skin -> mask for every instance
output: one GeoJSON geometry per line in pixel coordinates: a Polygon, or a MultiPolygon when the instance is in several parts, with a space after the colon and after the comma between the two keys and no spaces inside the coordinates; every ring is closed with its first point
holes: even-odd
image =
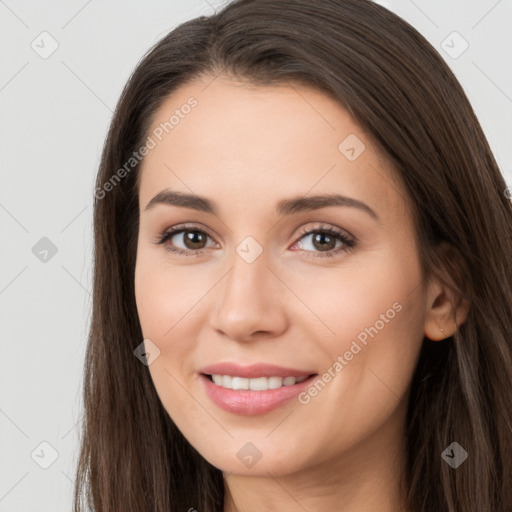
{"type": "Polygon", "coordinates": [[[173,92],[157,112],[152,125],[153,130],[193,96],[199,103],[144,159],[139,192],[140,221],[135,278],[137,308],[144,337],[158,346],[161,354],[148,366],[162,404],[189,442],[225,475],[225,512],[342,510],[348,512],[405,510],[399,496],[399,476],[403,469],[404,429],[408,391],[424,335],[436,341],[451,336],[468,312],[456,306],[454,294],[438,280],[422,281],[410,204],[391,168],[364,131],[341,105],[318,90],[297,84],[262,87],[222,76],[199,79],[173,92]],[[307,405],[295,399],[270,412],[252,417],[228,413],[209,400],[199,380],[198,369],[208,364],[229,360],[244,364],[263,362],[315,371],[322,376],[363,330],[375,324],[396,302],[402,307],[346,365],[307,405]],[[378,214],[378,221],[358,208],[332,206],[282,217],[275,213],[275,204],[285,198],[337,192],[364,202],[378,214]],[[219,215],[161,203],[145,211],[148,201],[165,188],[205,196],[218,204],[219,215]],[[165,244],[190,252],[189,257],[173,254],[155,240],[168,228],[186,222],[207,233],[193,245],[178,233],[165,244]],[[352,252],[341,241],[315,245],[312,235],[299,235],[301,228],[316,230],[322,225],[344,231],[358,240],[352,252]],[[251,264],[236,253],[236,248],[248,235],[255,239],[263,251],[251,264]],[[351,133],[365,144],[365,150],[352,162],[337,147],[351,133]],[[262,455],[250,469],[239,460],[236,453],[250,441],[262,455]],[[192,253],[201,249],[206,252],[196,257],[192,253]],[[321,257],[329,249],[334,257],[321,257]]]}

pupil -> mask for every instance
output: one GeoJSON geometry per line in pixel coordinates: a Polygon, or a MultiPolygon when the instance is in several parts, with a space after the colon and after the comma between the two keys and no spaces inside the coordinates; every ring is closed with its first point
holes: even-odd
{"type": "Polygon", "coordinates": [[[197,231],[186,231],[186,234],[185,239],[190,242],[191,242],[193,246],[192,248],[198,248],[193,245],[195,244],[201,244],[201,240],[197,241],[198,237],[200,239],[202,238],[202,234],[197,231]]]}
{"type": "MultiPolygon", "coordinates": [[[[313,242],[316,247],[317,242],[318,242],[323,239],[327,239],[331,241],[331,246],[334,239],[334,238],[328,234],[321,233],[317,233],[314,237],[313,242]]],[[[324,249],[326,248],[326,244],[321,244],[316,248],[324,249]]],[[[331,248],[330,246],[328,249],[331,248]]]]}

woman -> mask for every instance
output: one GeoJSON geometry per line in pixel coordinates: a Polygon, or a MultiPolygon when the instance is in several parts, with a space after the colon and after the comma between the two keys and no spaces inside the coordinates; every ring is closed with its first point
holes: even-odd
{"type": "Polygon", "coordinates": [[[385,8],[362,0],[237,0],[213,16],[194,19],[173,30],[143,58],[123,91],[105,145],[96,184],[94,306],[85,366],[83,435],[75,493],[75,511],[83,510],[82,493],[94,511],[214,511],[299,510],[503,512],[512,510],[511,303],[512,206],[506,195],[506,185],[467,97],[442,58],[416,30],[385,8]]]}

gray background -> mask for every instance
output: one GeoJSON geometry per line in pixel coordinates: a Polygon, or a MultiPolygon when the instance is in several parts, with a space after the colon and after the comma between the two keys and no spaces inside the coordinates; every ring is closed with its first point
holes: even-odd
{"type": "MultiPolygon", "coordinates": [[[[78,424],[81,414],[82,367],[91,306],[93,185],[104,137],[122,86],[143,53],[175,25],[202,14],[210,14],[223,3],[211,0],[135,1],[0,1],[0,173],[0,218],[3,244],[0,254],[0,337],[0,512],[71,511],[72,488],[78,447],[78,424]],[[47,57],[53,43],[59,47],[47,57]]],[[[454,70],[475,109],[508,184],[512,186],[512,0],[392,0],[379,2],[402,16],[427,37],[454,70]],[[459,55],[466,40],[470,47],[459,55]]]]}

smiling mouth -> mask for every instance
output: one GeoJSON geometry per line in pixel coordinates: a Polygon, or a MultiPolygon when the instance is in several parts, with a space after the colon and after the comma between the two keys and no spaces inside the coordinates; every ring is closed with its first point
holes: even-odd
{"type": "Polygon", "coordinates": [[[246,378],[237,376],[213,374],[202,374],[209,380],[219,387],[221,388],[235,390],[266,391],[295,385],[303,382],[308,379],[317,375],[315,374],[306,375],[299,377],[290,376],[288,377],[282,377],[276,376],[268,377],[246,378]]]}

